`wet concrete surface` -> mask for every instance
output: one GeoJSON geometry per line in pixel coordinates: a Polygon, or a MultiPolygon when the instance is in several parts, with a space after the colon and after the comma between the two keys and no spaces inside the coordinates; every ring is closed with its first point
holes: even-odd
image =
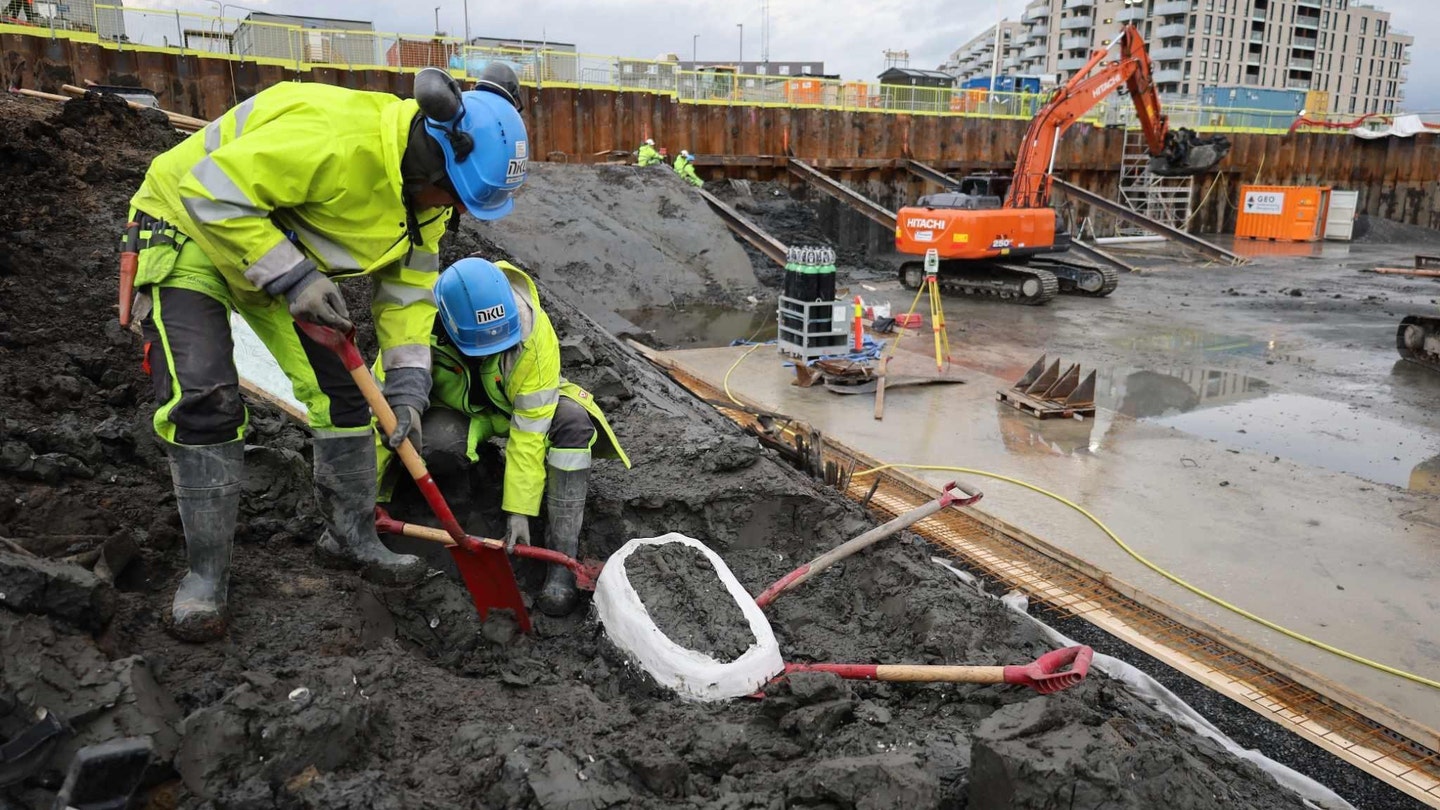
{"type": "MultiPolygon", "coordinates": [[[[1356,272],[1366,265],[1402,266],[1417,249],[1407,245],[1350,246],[1347,258],[1264,257],[1241,269],[1155,263],[1167,269],[1125,277],[1118,292],[1104,301],[1064,298],[1040,309],[945,298],[955,373],[967,384],[896,391],[887,396],[887,420],[873,420],[870,399],[790,387],[790,374],[767,349],[755,352],[731,375],[731,389],[763,406],[809,421],[828,435],[886,461],[971,467],[1019,477],[1085,505],[1142,554],[1202,588],[1292,629],[1386,664],[1429,676],[1440,670],[1440,647],[1432,639],[1440,613],[1429,575],[1440,562],[1440,503],[1434,493],[1440,442],[1440,378],[1395,360],[1394,326],[1404,314],[1432,309],[1440,284],[1356,272]],[[1099,411],[1093,420],[1037,421],[995,401],[996,390],[1019,378],[1041,352],[1097,370],[1099,411]]],[[[1002,483],[982,480],[987,511],[1431,728],[1440,728],[1440,704],[1433,689],[1375,671],[1273,633],[1184,591],[1143,567],[1067,506],[1002,483]]],[[[675,358],[717,384],[742,349],[676,351],[675,358]]],[[[904,338],[894,372],[934,370],[927,334],[904,338]]],[[[912,294],[888,283],[867,283],[866,297],[906,310],[912,294]]],[[[926,473],[937,484],[951,476],[926,473]]]]}

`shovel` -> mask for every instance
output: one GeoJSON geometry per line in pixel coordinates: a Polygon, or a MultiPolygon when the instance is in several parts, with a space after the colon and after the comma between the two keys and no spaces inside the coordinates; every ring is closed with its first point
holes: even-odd
{"type": "Polygon", "coordinates": [[[800,585],[837,563],[952,505],[965,506],[977,502],[984,495],[979,491],[953,481],[945,484],[939,497],[921,506],[904,513],[889,521],[825,553],[785,575],[763,591],[754,601],[763,609],[785,592],[800,585]]]}
{"type": "MultiPolygon", "coordinates": [[[[504,541],[467,535],[458,542],[443,530],[400,521],[391,517],[383,508],[376,506],[376,528],[378,532],[398,535],[435,542],[454,548],[458,547],[471,554],[477,554],[489,550],[504,550],[504,541]]],[[[575,574],[578,587],[583,590],[593,591],[603,563],[596,561],[582,561],[552,550],[529,545],[518,544],[509,552],[515,556],[537,560],[566,567],[575,574]]]]}
{"type": "Polygon", "coordinates": [[[937,682],[1016,685],[1028,687],[1045,696],[1075,686],[1085,679],[1093,657],[1093,649],[1087,646],[1073,646],[1049,652],[1027,665],[1003,666],[880,665],[823,663],[811,664],[787,664],[784,671],[786,675],[798,672],[828,672],[845,679],[893,682],[937,682]]]}
{"type": "MultiPolygon", "coordinates": [[[[509,609],[513,611],[522,632],[530,632],[531,622],[508,559],[503,551],[472,540],[461,528],[415,447],[407,438],[396,451],[430,507],[453,543],[449,548],[481,619],[485,619],[491,609],[509,609]]],[[[385,435],[394,431],[397,420],[353,340],[353,329],[347,334],[328,327],[297,320],[296,324],[313,340],[336,353],[362,393],[385,435]]]]}

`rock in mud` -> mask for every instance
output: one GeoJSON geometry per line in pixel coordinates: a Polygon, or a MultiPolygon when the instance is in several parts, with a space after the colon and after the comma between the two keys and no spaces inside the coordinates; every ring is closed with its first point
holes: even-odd
{"type": "Polygon", "coordinates": [[[75,729],[75,735],[61,744],[49,764],[62,772],[79,748],[122,737],[150,736],[158,761],[167,762],[176,750],[181,712],[165,689],[158,684],[144,659],[136,655],[109,661],[90,639],[58,630],[50,620],[35,616],[22,617],[0,610],[0,705],[13,702],[31,716],[41,708],[55,713],[75,729]]]}
{"type": "MultiPolygon", "coordinates": [[[[833,807],[848,810],[890,810],[895,807],[911,810],[939,807],[942,791],[937,779],[921,767],[916,758],[908,754],[888,753],[870,756],[837,758],[818,763],[788,784],[787,795],[790,803],[805,806],[833,807]]],[[[972,803],[972,807],[989,809],[991,805],[972,803]]]]}
{"type": "Polygon", "coordinates": [[[626,577],[639,596],[657,627],[672,641],[681,646],[710,656],[721,662],[729,662],[738,658],[755,643],[755,637],[744,614],[721,580],[707,556],[697,549],[684,543],[672,542],[638,546],[624,561],[626,577]]]}
{"type": "Polygon", "coordinates": [[[89,631],[98,631],[110,622],[115,608],[115,596],[112,586],[93,573],[77,565],[16,552],[0,546],[0,605],[23,612],[54,616],[89,631]]]}

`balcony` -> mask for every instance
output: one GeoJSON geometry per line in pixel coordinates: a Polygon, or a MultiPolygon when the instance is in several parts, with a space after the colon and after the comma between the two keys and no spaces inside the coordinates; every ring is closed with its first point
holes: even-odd
{"type": "Polygon", "coordinates": [[[1169,2],[1160,2],[1155,4],[1153,12],[1155,16],[1165,16],[1187,14],[1192,8],[1192,3],[1187,0],[1172,0],[1169,2]]]}
{"type": "Polygon", "coordinates": [[[1157,84],[1175,84],[1181,82],[1184,78],[1182,70],[1175,69],[1169,70],[1158,70],[1154,72],[1154,79],[1157,84]]]}
{"type": "Polygon", "coordinates": [[[1318,45],[1318,37],[1309,37],[1297,34],[1293,38],[1292,43],[1292,47],[1299,49],[1312,50],[1316,50],[1318,45]]]}
{"type": "Polygon", "coordinates": [[[1176,61],[1184,59],[1188,56],[1188,49],[1183,46],[1171,46],[1155,48],[1150,51],[1150,55],[1153,61],[1158,62],[1176,61]]]}
{"type": "Polygon", "coordinates": [[[1261,53],[1257,52],[1250,52],[1245,54],[1244,63],[1248,65],[1263,65],[1263,57],[1261,53]]]}
{"type": "Polygon", "coordinates": [[[1294,26],[1298,28],[1305,28],[1317,30],[1320,28],[1320,18],[1306,16],[1296,15],[1293,22],[1294,26]]]}
{"type": "Polygon", "coordinates": [[[1307,79],[1289,79],[1286,83],[1286,89],[1308,90],[1307,91],[1311,89],[1311,81],[1307,79]]]}
{"type": "Polygon", "coordinates": [[[1018,57],[1013,56],[1005,58],[1002,64],[1005,69],[1012,69],[1018,67],[1020,61],[1018,57]]]}
{"type": "Polygon", "coordinates": [[[1267,20],[1267,13],[1265,9],[1253,9],[1248,18],[1252,21],[1263,22],[1267,20]]]}
{"type": "Polygon", "coordinates": [[[1074,57],[1072,58],[1064,58],[1058,61],[1058,68],[1061,70],[1070,71],[1077,70],[1085,66],[1088,62],[1088,58],[1082,57],[1074,57]]]}
{"type": "Polygon", "coordinates": [[[1188,34],[1188,27],[1183,23],[1176,23],[1172,24],[1162,25],[1155,28],[1155,36],[1160,39],[1166,39],[1184,37],[1188,34]]]}
{"type": "Polygon", "coordinates": [[[1147,10],[1142,6],[1131,6],[1123,9],[1116,14],[1117,21],[1124,23],[1130,22],[1137,23],[1142,21],[1147,18],[1148,14],[1147,10]]]}
{"type": "Polygon", "coordinates": [[[1314,59],[1292,58],[1288,62],[1288,69],[1302,71],[1312,71],[1314,68],[1314,59]]]}
{"type": "Polygon", "coordinates": [[[1049,18],[1051,13],[1048,1],[1042,6],[1026,8],[1022,16],[1022,21],[1026,23],[1049,18]]]}
{"type": "Polygon", "coordinates": [[[1048,36],[1050,32],[1050,27],[1047,25],[1041,24],[1033,26],[1029,29],[1029,33],[1032,38],[1042,38],[1048,36]]]}
{"type": "Polygon", "coordinates": [[[1091,38],[1087,35],[1082,36],[1070,36],[1062,37],[1060,41],[1060,46],[1062,50],[1084,50],[1088,51],[1091,47],[1091,38]]]}
{"type": "Polygon", "coordinates": [[[1320,9],[1322,5],[1321,0],[1295,0],[1295,4],[1299,7],[1306,7],[1320,9]]]}
{"type": "Polygon", "coordinates": [[[1249,36],[1249,42],[1263,44],[1265,39],[1263,31],[1252,31],[1249,36]]]}
{"type": "Polygon", "coordinates": [[[1093,8],[1095,4],[1094,0],[1065,0],[1062,8],[1065,10],[1072,10],[1089,8],[1093,8]]]}
{"type": "Polygon", "coordinates": [[[1043,58],[1046,55],[1047,49],[1043,44],[1041,45],[1033,46],[1025,49],[1022,54],[1023,58],[1027,60],[1043,58]]]}
{"type": "Polygon", "coordinates": [[[1060,23],[1060,30],[1080,30],[1092,28],[1093,22],[1093,17],[1088,16],[1079,16],[1062,19],[1060,23]]]}

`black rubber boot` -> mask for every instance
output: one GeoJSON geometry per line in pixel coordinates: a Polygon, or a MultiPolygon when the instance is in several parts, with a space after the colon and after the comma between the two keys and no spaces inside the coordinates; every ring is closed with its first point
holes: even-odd
{"type": "MultiPolygon", "coordinates": [[[[547,528],[546,547],[574,558],[578,556],[580,532],[582,528],[590,468],[574,470],[560,470],[552,466],[547,468],[546,506],[547,512],[547,528]]],[[[550,565],[545,582],[536,603],[543,613],[556,617],[565,616],[572,612],[579,600],[574,572],[560,565],[550,565]]]]}
{"type": "Polygon", "coordinates": [[[374,523],[377,488],[375,439],[369,432],[351,435],[316,437],[312,440],[315,488],[326,530],[316,547],[318,557],[326,566],[359,571],[366,580],[388,585],[410,584],[421,580],[428,567],[419,557],[393,553],[380,541],[374,523]]]}
{"type": "Polygon", "coordinates": [[[200,642],[214,640],[224,635],[227,625],[227,593],[232,544],[237,522],[244,457],[243,441],[214,445],[169,445],[168,455],[178,508],[185,536],[189,571],[178,586],[172,605],[171,633],[184,641],[200,642]]]}

